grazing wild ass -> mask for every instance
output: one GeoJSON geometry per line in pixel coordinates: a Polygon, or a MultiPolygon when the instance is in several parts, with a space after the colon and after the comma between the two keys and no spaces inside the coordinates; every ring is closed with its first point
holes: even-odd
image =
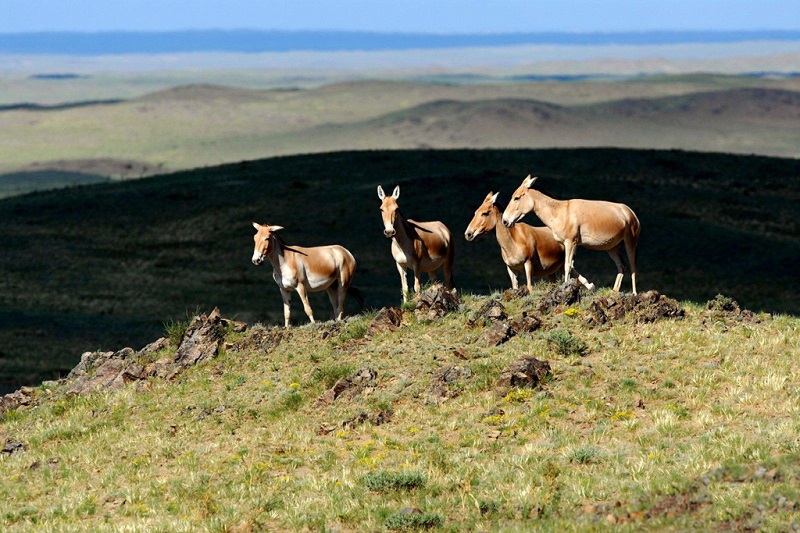
{"type": "MultiPolygon", "coordinates": [[[[528,290],[532,291],[532,276],[541,277],[548,276],[552,277],[563,266],[565,258],[564,247],[554,239],[552,232],[547,227],[534,227],[519,222],[509,229],[501,223],[501,212],[495,203],[499,194],[490,192],[476,211],[465,232],[466,241],[471,241],[483,234],[495,230],[497,241],[501,249],[501,254],[511,280],[513,290],[518,288],[517,271],[524,269],[528,290]]],[[[590,290],[595,287],[584,278],[573,271],[580,281],[590,290]]]]}
{"type": "Polygon", "coordinates": [[[627,205],[611,202],[576,199],[561,201],[551,198],[532,188],[538,178],[529,175],[513,194],[512,199],[504,211],[502,219],[504,226],[511,227],[529,212],[534,211],[538,218],[549,227],[557,241],[563,243],[565,250],[565,281],[569,281],[569,274],[572,269],[576,249],[579,245],[592,250],[606,251],[617,266],[618,272],[613,289],[618,292],[623,278],[624,266],[618,249],[624,244],[631,270],[632,291],[636,295],[636,250],[641,227],[638,218],[627,205]]]}
{"type": "Polygon", "coordinates": [[[315,322],[312,310],[308,301],[307,292],[315,292],[326,290],[333,308],[335,321],[343,319],[345,297],[348,292],[352,293],[362,307],[364,302],[360,292],[350,285],[356,269],[356,262],[352,254],[342,246],[334,245],[307,248],[287,245],[277,233],[283,227],[277,226],[261,225],[253,222],[253,227],[258,231],[254,237],[255,245],[252,261],[257,267],[267,258],[274,268],[273,277],[279,287],[283,301],[285,326],[290,327],[290,300],[292,291],[297,291],[302,301],[305,311],[311,322],[315,322]]]}
{"type": "Polygon", "coordinates": [[[407,301],[408,286],[405,268],[413,269],[415,294],[420,292],[420,273],[429,273],[430,280],[437,280],[436,269],[442,268],[446,288],[452,288],[452,273],[454,254],[454,246],[449,229],[440,221],[418,222],[403,217],[399,211],[397,201],[401,190],[397,185],[391,196],[387,196],[381,186],[377,186],[378,196],[382,203],[380,208],[384,227],[384,235],[391,240],[391,251],[400,274],[404,302],[407,301]]]}

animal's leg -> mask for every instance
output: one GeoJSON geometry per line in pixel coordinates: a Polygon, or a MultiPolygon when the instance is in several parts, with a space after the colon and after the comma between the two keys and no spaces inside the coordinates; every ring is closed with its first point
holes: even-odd
{"type": "Polygon", "coordinates": [[[430,281],[433,282],[439,281],[438,280],[438,272],[437,270],[433,270],[428,273],[430,281]]]}
{"type": "Polygon", "coordinates": [[[408,290],[407,276],[406,269],[398,263],[396,264],[399,274],[400,274],[402,295],[404,304],[407,300],[408,290]]]}
{"type": "Polygon", "coordinates": [[[309,303],[305,287],[302,283],[299,283],[296,290],[302,301],[304,308],[305,312],[309,318],[311,323],[315,323],[312,310],[309,303]]]}
{"type": "Polygon", "coordinates": [[[511,267],[507,266],[507,270],[511,280],[513,290],[517,290],[518,288],[518,281],[517,276],[513,270],[512,271],[511,267]]]}
{"type": "Polygon", "coordinates": [[[620,257],[619,252],[619,246],[612,249],[608,250],[608,254],[617,266],[618,272],[613,288],[614,291],[619,291],[623,277],[624,273],[624,265],[620,257]]]}
{"type": "Polygon", "coordinates": [[[581,275],[573,268],[571,272],[580,282],[587,290],[592,290],[596,289],[594,284],[589,282],[586,278],[581,275]]]}
{"type": "Polygon", "coordinates": [[[338,313],[337,320],[343,320],[344,313],[345,307],[345,301],[347,292],[347,288],[341,286],[338,290],[338,313]]]}
{"type": "Polygon", "coordinates": [[[632,285],[633,294],[637,295],[636,280],[636,275],[637,271],[636,266],[636,252],[638,237],[631,236],[625,238],[625,246],[629,264],[630,264],[632,285]]]}
{"type": "Polygon", "coordinates": [[[333,309],[333,320],[341,320],[341,310],[339,306],[339,299],[340,301],[339,293],[342,292],[338,284],[334,284],[326,290],[331,304],[333,309]]]}
{"type": "Polygon", "coordinates": [[[527,286],[529,294],[532,293],[532,276],[533,266],[532,262],[529,258],[524,264],[524,266],[526,277],[527,286]]]}
{"type": "Polygon", "coordinates": [[[415,266],[413,269],[414,281],[414,288],[415,294],[419,294],[421,289],[421,284],[420,280],[421,272],[419,266],[415,266]]]}
{"type": "Polygon", "coordinates": [[[448,248],[447,256],[443,265],[442,270],[444,275],[445,283],[445,287],[448,289],[453,289],[453,275],[452,277],[454,258],[454,243],[451,241],[448,248]]]}
{"type": "Polygon", "coordinates": [[[280,289],[281,295],[283,300],[283,304],[285,324],[286,328],[290,327],[290,305],[291,293],[283,289],[280,289]]]}
{"type": "Polygon", "coordinates": [[[565,260],[564,264],[565,276],[565,283],[569,283],[570,279],[570,274],[573,268],[573,263],[574,257],[576,250],[576,246],[574,242],[569,240],[564,240],[565,254],[565,260]]]}

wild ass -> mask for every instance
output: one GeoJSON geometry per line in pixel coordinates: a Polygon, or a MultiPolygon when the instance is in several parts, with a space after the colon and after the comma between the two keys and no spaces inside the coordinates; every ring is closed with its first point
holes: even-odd
{"type": "Polygon", "coordinates": [[[556,240],[564,244],[565,250],[565,281],[569,281],[569,275],[572,269],[576,249],[579,245],[592,250],[606,251],[617,266],[618,272],[613,289],[619,291],[624,271],[624,266],[619,253],[619,248],[624,244],[630,265],[633,294],[636,294],[636,271],[635,255],[641,228],[637,217],[627,205],[612,202],[575,199],[561,201],[551,198],[532,188],[538,178],[529,175],[513,194],[511,201],[504,211],[502,219],[504,225],[511,227],[524,216],[532,211],[550,228],[556,240]]]}
{"type": "MultiPolygon", "coordinates": [[[[551,231],[545,227],[534,227],[519,222],[509,229],[501,223],[501,212],[496,203],[499,194],[490,192],[476,211],[465,232],[466,241],[471,241],[483,234],[495,230],[497,242],[500,246],[503,260],[506,265],[513,289],[518,289],[517,271],[524,269],[529,293],[532,289],[532,276],[541,277],[547,276],[552,277],[564,264],[564,246],[555,240],[551,231]]],[[[594,289],[594,285],[577,273],[572,271],[589,290],[594,289]]]]}
{"type": "Polygon", "coordinates": [[[352,254],[342,246],[334,245],[307,248],[287,245],[277,233],[284,227],[263,225],[253,222],[253,227],[258,231],[254,237],[255,245],[252,261],[257,267],[267,258],[273,267],[273,278],[279,287],[283,301],[285,328],[290,326],[290,300],[292,291],[297,291],[302,301],[305,311],[311,322],[315,322],[312,310],[308,301],[307,292],[316,292],[326,290],[333,308],[335,321],[343,318],[345,298],[348,292],[352,293],[363,308],[363,298],[358,290],[350,286],[356,267],[356,262],[352,254]]]}
{"type": "Polygon", "coordinates": [[[384,235],[391,240],[391,251],[401,278],[403,301],[407,301],[408,286],[405,268],[413,269],[415,294],[420,292],[420,273],[428,273],[432,281],[437,279],[436,269],[442,268],[446,288],[452,288],[452,272],[454,256],[454,246],[449,229],[441,221],[419,222],[404,218],[399,210],[397,201],[400,193],[400,187],[396,186],[391,196],[387,196],[381,186],[377,186],[378,198],[382,201],[380,209],[384,226],[384,235]]]}

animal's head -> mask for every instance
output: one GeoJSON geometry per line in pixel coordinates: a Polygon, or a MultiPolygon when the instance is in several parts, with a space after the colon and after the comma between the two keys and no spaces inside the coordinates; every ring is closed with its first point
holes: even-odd
{"type": "Polygon", "coordinates": [[[397,200],[400,194],[400,190],[399,186],[396,186],[391,196],[387,196],[380,185],[377,188],[378,197],[381,201],[381,207],[380,207],[382,219],[384,226],[384,235],[388,238],[392,238],[396,234],[395,225],[397,220],[398,208],[398,204],[397,200]]]}
{"type": "Polygon", "coordinates": [[[257,232],[254,236],[255,245],[252,260],[253,264],[257,266],[261,264],[270,253],[272,252],[274,244],[273,234],[278,231],[284,228],[281,226],[275,226],[263,225],[253,222],[252,224],[257,232]]]}
{"type": "Polygon", "coordinates": [[[528,175],[523,181],[521,185],[515,190],[508,205],[503,213],[502,220],[503,224],[508,227],[512,227],[517,222],[534,209],[534,200],[528,193],[538,178],[528,175]]]}
{"type": "Polygon", "coordinates": [[[472,241],[477,237],[494,229],[497,223],[495,212],[495,203],[499,194],[490,192],[476,211],[473,218],[469,224],[465,232],[465,237],[467,241],[472,241]]]}

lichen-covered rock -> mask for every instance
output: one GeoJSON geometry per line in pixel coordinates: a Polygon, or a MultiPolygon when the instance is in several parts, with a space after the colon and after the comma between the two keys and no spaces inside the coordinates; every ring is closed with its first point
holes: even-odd
{"type": "Polygon", "coordinates": [[[443,317],[446,314],[458,310],[460,304],[460,300],[455,290],[449,290],[441,285],[435,285],[423,291],[419,296],[415,310],[417,318],[423,320],[432,320],[443,317]]]}
{"type": "Polygon", "coordinates": [[[581,298],[581,294],[582,284],[577,280],[573,280],[568,283],[563,284],[555,287],[548,292],[540,302],[537,309],[542,315],[560,306],[568,306],[579,302],[581,298]]]}
{"type": "Polygon", "coordinates": [[[348,377],[341,378],[329,389],[316,399],[317,406],[324,405],[329,405],[342,396],[353,397],[368,386],[372,386],[377,378],[377,372],[371,368],[365,367],[348,377]]]}
{"type": "Polygon", "coordinates": [[[403,313],[402,309],[395,307],[382,307],[379,311],[368,327],[366,334],[366,336],[371,337],[379,333],[393,331],[400,327],[402,323],[403,313]]]}
{"type": "Polygon", "coordinates": [[[518,332],[507,322],[497,322],[487,329],[481,337],[480,342],[488,346],[498,346],[506,342],[515,336],[518,332]]]}
{"type": "Polygon", "coordinates": [[[23,387],[18,390],[0,397],[0,415],[6,412],[17,408],[23,406],[31,405],[34,400],[34,389],[27,387],[23,387]]]}
{"type": "Polygon", "coordinates": [[[460,395],[464,382],[472,377],[472,371],[469,367],[457,365],[453,365],[442,368],[434,374],[431,385],[428,389],[428,395],[426,401],[428,404],[437,405],[449,399],[454,398],[460,395]]]}
{"type": "Polygon", "coordinates": [[[507,315],[503,305],[499,300],[491,299],[486,302],[468,318],[467,324],[472,327],[479,326],[484,326],[490,323],[507,320],[507,315]]]}
{"type": "Polygon", "coordinates": [[[548,361],[539,360],[531,356],[526,356],[512,362],[506,367],[501,375],[499,382],[501,387],[528,387],[533,388],[539,386],[545,378],[550,375],[551,369],[548,361]]]}
{"type": "Polygon", "coordinates": [[[627,316],[632,316],[635,323],[648,323],[663,318],[683,318],[685,313],[676,300],[668,298],[653,290],[636,295],[628,294],[620,294],[616,296],[594,298],[589,307],[589,315],[586,321],[591,325],[600,325],[621,319],[627,316]]]}

